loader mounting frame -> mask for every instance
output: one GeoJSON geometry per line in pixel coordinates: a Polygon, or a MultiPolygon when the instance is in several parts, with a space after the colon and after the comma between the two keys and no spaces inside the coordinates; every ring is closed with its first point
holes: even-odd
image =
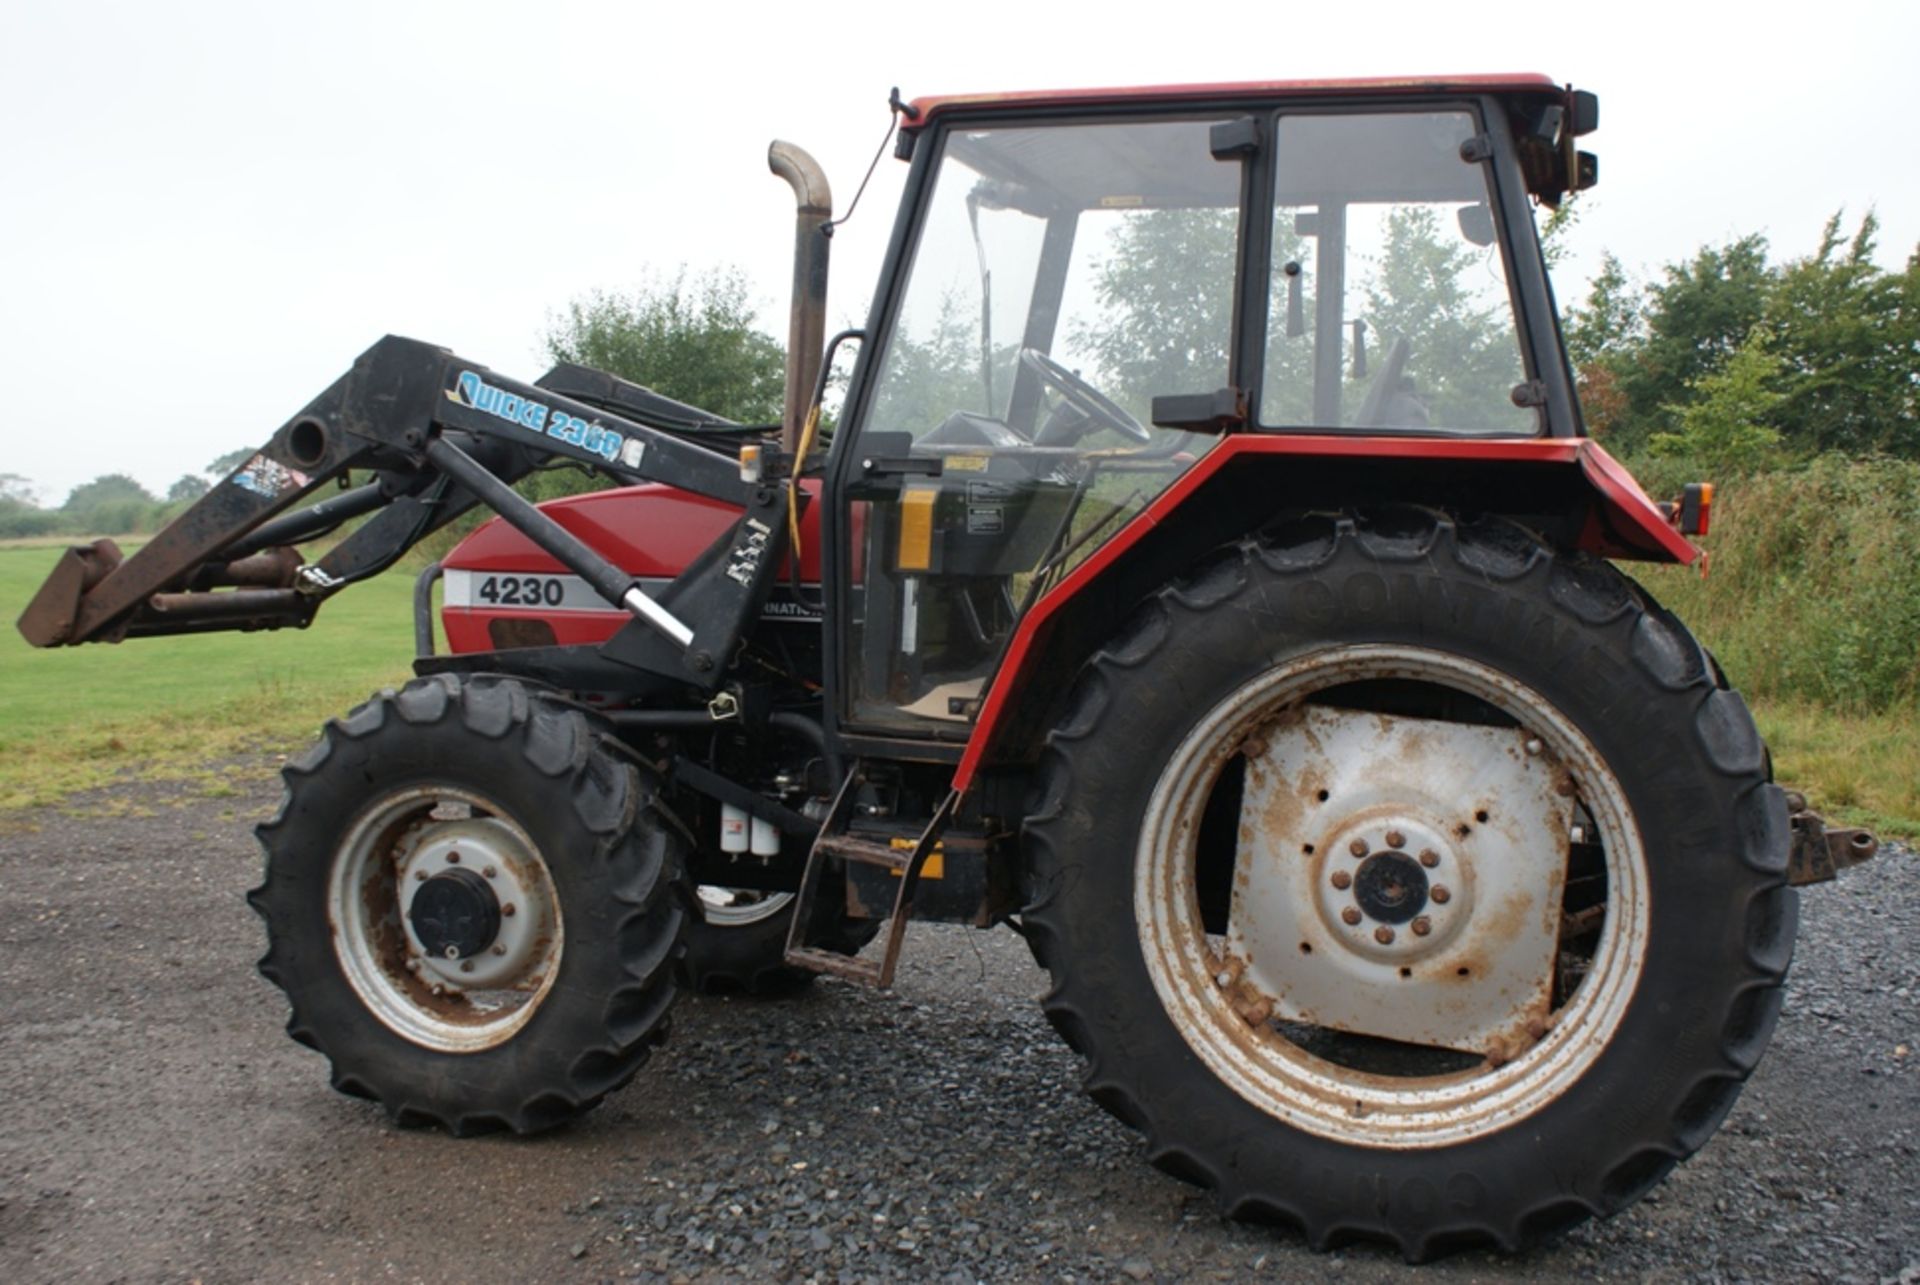
{"type": "Polygon", "coordinates": [[[601,372],[563,364],[534,385],[522,384],[431,344],[389,335],[365,351],[349,370],[278,430],[269,442],[130,558],[109,540],[69,550],[18,621],[23,636],[40,647],[219,629],[305,627],[332,593],[385,569],[420,539],[482,502],[635,618],[598,650],[606,662],[715,690],[741,637],[765,602],[786,544],[788,489],[743,481],[735,455],[692,439],[759,433],[601,372]],[[742,508],[740,520],[654,599],[588,545],[513,491],[510,485],[555,457],[594,468],[626,483],[656,481],[742,508]],[[369,512],[374,516],[315,563],[305,563],[292,546],[369,512]],[[374,480],[298,510],[297,505],[357,471],[371,472],[374,480]]]}

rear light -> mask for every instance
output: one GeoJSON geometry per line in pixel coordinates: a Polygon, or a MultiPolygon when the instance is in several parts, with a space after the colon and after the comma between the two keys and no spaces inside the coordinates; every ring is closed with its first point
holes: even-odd
{"type": "Polygon", "coordinates": [[[1714,487],[1710,483],[1691,483],[1684,486],[1679,504],[1676,524],[1682,534],[1689,536],[1705,535],[1709,530],[1714,487]]]}

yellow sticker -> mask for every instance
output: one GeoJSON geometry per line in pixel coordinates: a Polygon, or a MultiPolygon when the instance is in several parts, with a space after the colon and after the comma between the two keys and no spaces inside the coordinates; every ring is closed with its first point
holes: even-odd
{"type": "MultiPolygon", "coordinates": [[[[944,855],[939,844],[936,844],[935,849],[929,856],[922,869],[921,878],[934,879],[944,878],[944,855]]],[[[910,852],[916,845],[916,840],[903,838],[892,838],[889,845],[896,850],[910,852]]],[[[902,877],[902,872],[894,871],[895,877],[902,877]]]]}
{"type": "Polygon", "coordinates": [[[977,455],[951,455],[943,457],[946,471],[978,472],[987,470],[989,457],[977,455]]]}
{"type": "Polygon", "coordinates": [[[933,507],[939,490],[929,487],[907,487],[901,497],[898,554],[898,568],[902,571],[930,571],[933,507]]]}

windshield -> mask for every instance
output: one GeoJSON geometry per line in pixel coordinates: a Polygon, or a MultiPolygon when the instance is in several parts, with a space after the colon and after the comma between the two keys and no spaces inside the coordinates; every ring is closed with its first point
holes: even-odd
{"type": "Polygon", "coordinates": [[[853,723],[963,738],[1005,642],[1026,609],[1218,442],[1218,438],[1159,428],[1151,422],[1155,396],[1211,393],[1228,385],[1242,170],[1239,160],[1217,161],[1209,149],[1210,120],[1154,120],[958,131],[946,136],[872,397],[859,427],[861,460],[905,459],[893,472],[878,462],[846,489],[858,538],[845,716],[853,723]]]}
{"type": "Polygon", "coordinates": [[[1043,376],[1022,370],[1021,349],[1047,355],[1146,425],[1153,395],[1210,392],[1226,385],[1241,167],[1215,160],[1208,151],[1208,121],[1160,122],[967,131],[951,137],[934,184],[905,293],[888,345],[873,422],[922,436],[955,411],[997,418],[1028,437],[1038,430],[1043,376]]]}

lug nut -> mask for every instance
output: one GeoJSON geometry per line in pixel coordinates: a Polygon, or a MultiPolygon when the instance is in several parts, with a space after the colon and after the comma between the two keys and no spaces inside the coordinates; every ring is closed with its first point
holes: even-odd
{"type": "Polygon", "coordinates": [[[1385,842],[1390,849],[1399,849],[1404,845],[1405,841],[1404,835],[1395,829],[1386,833],[1385,842]]]}
{"type": "Polygon", "coordinates": [[[1450,890],[1444,885],[1434,885],[1429,892],[1431,900],[1438,904],[1446,904],[1451,898],[1450,890]]]}
{"type": "Polygon", "coordinates": [[[1385,925],[1379,925],[1374,932],[1375,940],[1383,945],[1390,944],[1395,940],[1395,933],[1393,929],[1385,925]]]}
{"type": "Polygon", "coordinates": [[[1422,866],[1429,868],[1437,867],[1439,860],[1439,855],[1431,849],[1426,849],[1421,851],[1418,858],[1422,866]]]}
{"type": "Polygon", "coordinates": [[[410,957],[405,962],[406,969],[410,972],[417,973],[421,967],[421,961],[417,958],[410,957]]]}
{"type": "Polygon", "coordinates": [[[1524,744],[1525,752],[1530,756],[1536,756],[1542,753],[1544,749],[1543,742],[1537,738],[1529,738],[1524,744]]]}
{"type": "Polygon", "coordinates": [[[1410,927],[1412,932],[1417,936],[1423,937],[1428,935],[1431,930],[1430,920],[1425,916],[1419,916],[1412,921],[1410,927]]]}
{"type": "Polygon", "coordinates": [[[1357,925],[1361,919],[1361,913],[1357,907],[1350,906],[1343,909],[1341,913],[1342,921],[1348,925],[1357,925]]]}
{"type": "Polygon", "coordinates": [[[504,903],[501,908],[501,914],[505,917],[513,917],[517,912],[517,906],[513,903],[504,903]]]}
{"type": "Polygon", "coordinates": [[[471,960],[461,961],[460,968],[463,973],[468,973],[472,972],[474,966],[471,960]]]}
{"type": "Polygon", "coordinates": [[[449,851],[445,859],[448,864],[459,864],[461,860],[460,854],[456,851],[449,851]]]}
{"type": "Polygon", "coordinates": [[[427,873],[423,869],[415,871],[415,879],[418,881],[425,881],[428,877],[427,873]]]}
{"type": "Polygon", "coordinates": [[[504,944],[496,943],[492,948],[492,953],[497,956],[505,956],[507,948],[504,944]]]}
{"type": "Polygon", "coordinates": [[[1343,890],[1349,887],[1353,881],[1350,874],[1343,870],[1336,870],[1331,876],[1331,884],[1337,889],[1343,890]]]}
{"type": "Polygon", "coordinates": [[[1349,852],[1356,857],[1366,857],[1370,847],[1364,839],[1356,838],[1349,845],[1349,852]]]}
{"type": "Polygon", "coordinates": [[[490,879],[496,878],[497,874],[495,867],[489,865],[483,868],[482,873],[483,877],[490,879]]]}

